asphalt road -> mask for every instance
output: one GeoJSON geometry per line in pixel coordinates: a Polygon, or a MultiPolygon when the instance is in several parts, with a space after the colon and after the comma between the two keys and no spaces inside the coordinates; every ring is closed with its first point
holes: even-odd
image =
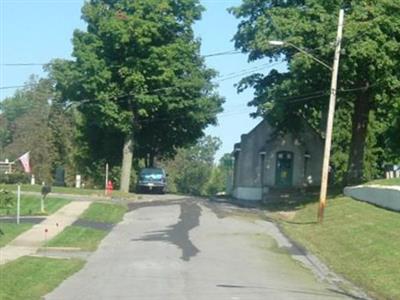
{"type": "Polygon", "coordinates": [[[242,213],[238,216],[229,206],[205,201],[168,195],[169,196],[146,196],[144,202],[132,204],[123,221],[115,227],[102,242],[98,250],[90,256],[87,263],[83,269],[68,279],[50,294],[46,296],[47,300],[131,299],[216,300],[230,299],[234,300],[285,299],[355,299],[323,282],[319,282],[311,271],[292,259],[287,250],[279,247],[274,239],[269,234],[268,226],[272,224],[262,220],[255,221],[253,217],[242,213]]]}

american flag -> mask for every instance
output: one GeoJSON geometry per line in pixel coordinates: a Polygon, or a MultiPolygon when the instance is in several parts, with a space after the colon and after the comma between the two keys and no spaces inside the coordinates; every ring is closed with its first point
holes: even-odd
{"type": "Polygon", "coordinates": [[[26,153],[19,157],[18,159],[21,163],[24,169],[25,173],[30,173],[31,171],[29,160],[30,160],[30,152],[26,152],[26,153]]]}

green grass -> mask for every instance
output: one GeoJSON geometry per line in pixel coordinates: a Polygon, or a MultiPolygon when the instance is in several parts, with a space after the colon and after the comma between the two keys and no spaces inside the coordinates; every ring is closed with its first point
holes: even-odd
{"type": "Polygon", "coordinates": [[[14,239],[20,234],[25,231],[31,228],[34,224],[30,223],[23,223],[19,224],[13,223],[1,223],[0,221],[0,228],[3,232],[3,235],[0,235],[0,247],[4,246],[14,239]]]}
{"type": "Polygon", "coordinates": [[[115,204],[94,202],[90,206],[79,218],[90,221],[115,224],[121,221],[126,211],[127,210],[125,206],[115,204]]]}
{"type": "MultiPolygon", "coordinates": [[[[82,195],[104,196],[104,190],[92,189],[80,189],[68,187],[59,187],[53,186],[52,188],[52,192],[55,193],[73,194],[82,195]]],[[[40,185],[36,185],[25,184],[21,185],[21,191],[32,192],[39,192],[40,194],[42,186],[40,185]]],[[[8,184],[6,185],[2,185],[4,186],[8,189],[17,191],[17,185],[15,184],[8,184]]]]}
{"type": "MultiPolygon", "coordinates": [[[[40,208],[40,202],[41,196],[22,195],[21,198],[20,208],[20,212],[21,216],[28,215],[41,215],[40,208]]],[[[47,214],[51,214],[70,202],[69,200],[50,197],[45,199],[45,207],[47,214]]],[[[17,212],[17,201],[15,195],[12,207],[8,209],[3,209],[5,208],[0,209],[0,216],[7,216],[5,215],[15,216],[17,212]]]]}
{"type": "MultiPolygon", "coordinates": [[[[60,187],[52,186],[52,193],[69,194],[75,195],[96,196],[104,197],[104,189],[81,189],[70,187],[60,187]]],[[[40,185],[33,185],[25,184],[21,186],[21,190],[28,192],[36,192],[40,193],[42,186],[40,185]]],[[[136,194],[130,193],[124,193],[117,191],[115,191],[111,194],[116,197],[134,198],[136,194]]],[[[5,185],[1,185],[1,186],[13,191],[17,191],[17,185],[5,185]]]]}
{"type": "Polygon", "coordinates": [[[360,202],[344,197],[337,197],[328,201],[323,225],[316,224],[317,203],[309,203],[304,206],[299,206],[296,214],[293,220],[280,220],[284,231],[292,238],[323,260],[335,271],[341,274],[379,299],[400,299],[400,214],[382,209],[366,203],[360,202]]]}
{"type": "Polygon", "coordinates": [[[393,178],[391,179],[381,179],[372,181],[367,183],[368,184],[380,185],[389,186],[400,186],[400,178],[393,178]]]}
{"type": "Polygon", "coordinates": [[[0,267],[0,300],[38,300],[58,286],[62,281],[76,272],[83,267],[84,261],[76,259],[58,259],[31,257],[23,257],[1,266],[0,267]]]}
{"type": "MultiPolygon", "coordinates": [[[[73,225],[67,227],[57,236],[47,243],[47,246],[52,247],[73,247],[80,248],[83,250],[92,251],[96,250],[98,245],[101,241],[108,233],[106,230],[96,229],[73,225]]],[[[126,211],[127,207],[117,204],[93,202],[79,218],[88,221],[104,223],[115,224],[122,220],[123,216],[126,211]]]]}
{"type": "Polygon", "coordinates": [[[47,246],[52,247],[73,247],[80,248],[83,250],[92,251],[96,250],[98,245],[103,238],[107,235],[107,231],[89,228],[78,226],[67,226],[63,231],[50,241],[47,244],[47,246]]]}

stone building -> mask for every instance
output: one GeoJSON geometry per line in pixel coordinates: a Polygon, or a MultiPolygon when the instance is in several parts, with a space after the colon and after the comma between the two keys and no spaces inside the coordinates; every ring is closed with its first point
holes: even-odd
{"type": "Polygon", "coordinates": [[[260,200],[265,199],[271,188],[297,188],[320,185],[324,142],[320,135],[313,129],[305,123],[301,132],[296,135],[288,133],[284,135],[276,134],[276,130],[264,119],[252,130],[247,134],[242,135],[240,143],[235,144],[233,153],[234,157],[234,163],[233,184],[232,193],[235,198],[243,200],[260,200]]]}

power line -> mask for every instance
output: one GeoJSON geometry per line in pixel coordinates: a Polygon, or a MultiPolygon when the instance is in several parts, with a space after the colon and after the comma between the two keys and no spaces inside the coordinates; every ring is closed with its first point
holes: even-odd
{"type": "Polygon", "coordinates": [[[22,88],[36,85],[34,84],[25,84],[23,85],[18,85],[10,86],[6,86],[0,87],[0,90],[9,89],[22,88]]]}
{"type": "Polygon", "coordinates": [[[272,67],[276,65],[280,65],[286,63],[283,61],[279,62],[273,63],[268,63],[257,66],[247,69],[242,70],[237,72],[228,73],[228,74],[221,76],[215,78],[218,79],[214,82],[219,83],[228,80],[232,79],[246,75],[256,74],[255,72],[266,68],[267,67],[271,68],[272,67]]]}
{"type": "MultiPolygon", "coordinates": [[[[267,67],[271,67],[275,65],[283,64],[285,62],[278,62],[272,64],[268,63],[246,69],[241,70],[236,72],[229,73],[224,75],[217,76],[213,79],[218,81],[216,83],[220,82],[234,78],[245,75],[252,72],[263,69],[263,68],[267,67]]],[[[0,87],[0,90],[9,89],[22,88],[32,86],[34,86],[34,84],[26,84],[22,85],[6,86],[0,87]]],[[[158,91],[166,89],[180,88],[182,87],[164,87],[166,88],[162,88],[154,90],[152,91],[158,91]]]]}
{"type": "MultiPolygon", "coordinates": [[[[274,101],[279,102],[285,101],[289,105],[294,104],[298,102],[303,102],[311,100],[316,99],[329,95],[329,91],[325,90],[323,90],[295,96],[280,98],[275,98],[274,101]]],[[[248,112],[243,110],[244,107],[248,106],[247,102],[246,104],[236,105],[235,108],[239,108],[223,112],[209,112],[202,115],[204,118],[209,116],[213,117],[215,116],[219,118],[226,117],[243,114],[248,114],[248,112]]],[[[190,116],[184,116],[180,115],[180,116],[157,117],[153,117],[145,119],[138,120],[139,122],[144,124],[149,123],[164,122],[173,120],[186,119],[190,118],[190,116]]],[[[73,102],[66,108],[68,109],[73,106],[90,105],[98,105],[102,103],[96,100],[85,99],[78,102],[73,102]]],[[[344,93],[351,92],[359,90],[365,90],[370,87],[359,87],[349,89],[339,90],[338,93],[342,92],[344,93]]],[[[126,94],[116,98],[117,99],[121,99],[134,94],[126,94]]]]}
{"type": "Polygon", "coordinates": [[[227,51],[216,53],[215,53],[204,55],[201,56],[205,58],[209,57],[212,57],[226,55],[230,55],[239,54],[243,52],[237,50],[233,50],[231,51],[227,51]]]}
{"type": "MultiPolygon", "coordinates": [[[[50,62],[46,63],[42,63],[30,62],[28,63],[4,63],[0,64],[1,66],[8,67],[18,67],[37,66],[42,66],[49,65],[53,64],[50,62]]],[[[243,52],[236,50],[229,50],[227,51],[218,52],[202,55],[200,56],[204,58],[219,56],[230,55],[239,54],[243,52]]]]}
{"type": "Polygon", "coordinates": [[[51,63],[4,63],[0,65],[3,66],[8,67],[21,66],[42,66],[50,64],[51,63]]]}

